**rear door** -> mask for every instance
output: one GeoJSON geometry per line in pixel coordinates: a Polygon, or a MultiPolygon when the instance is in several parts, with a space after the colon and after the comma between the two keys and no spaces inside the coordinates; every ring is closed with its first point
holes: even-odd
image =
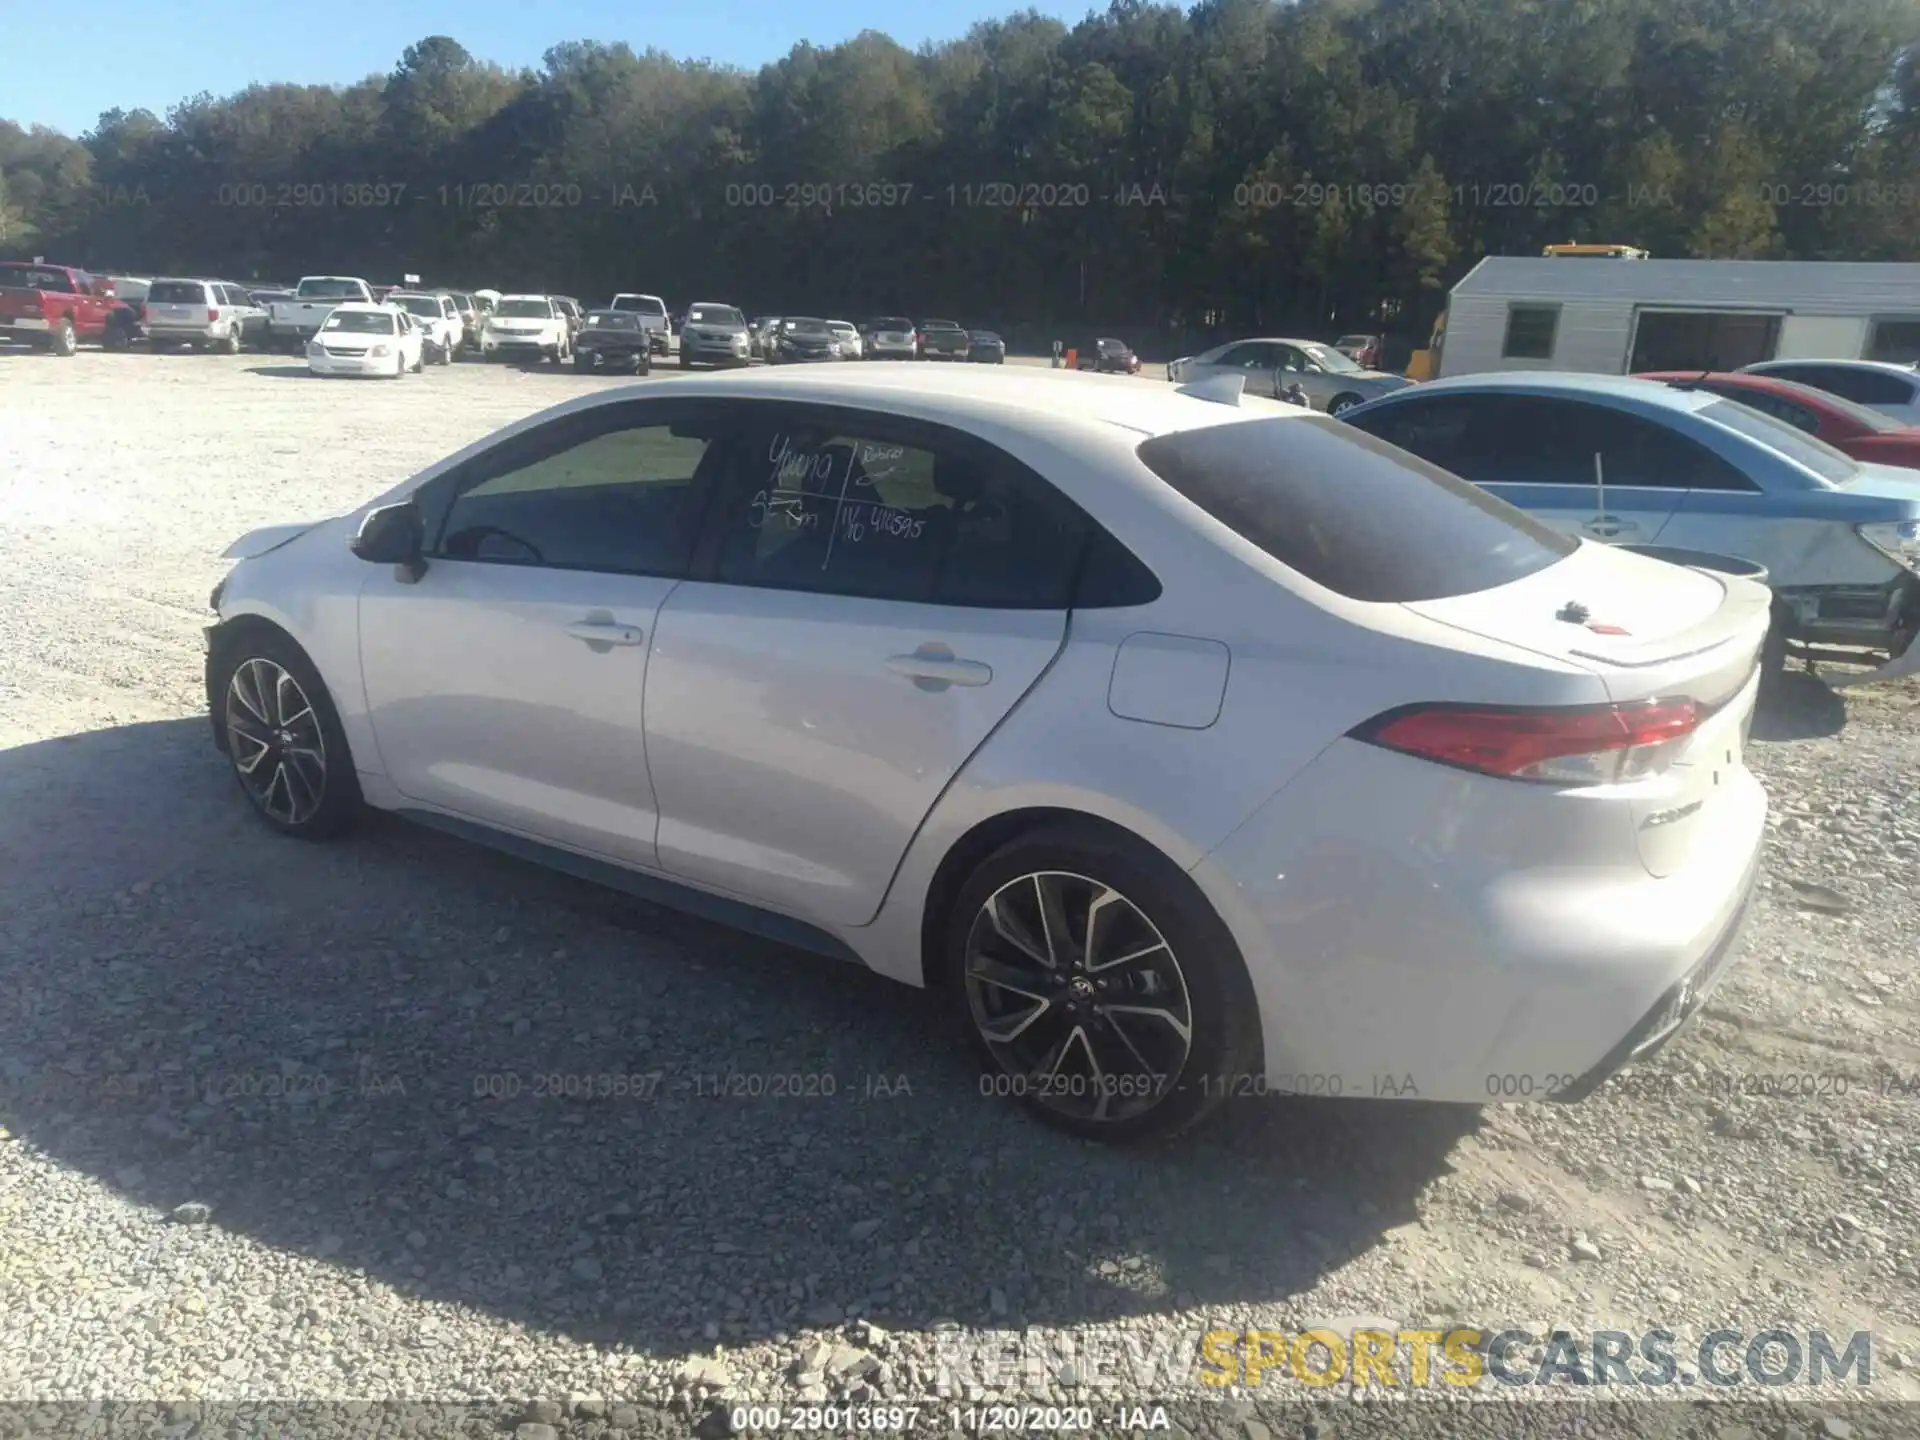
{"type": "Polygon", "coordinates": [[[858,926],[871,920],[914,833],[947,784],[1053,660],[1065,637],[1070,583],[1088,522],[1041,478],[993,448],[955,431],[864,411],[739,402],[746,463],[717,507],[696,574],[663,605],[646,696],[647,749],[660,807],[660,866],[693,882],[821,923],[858,926]]]}

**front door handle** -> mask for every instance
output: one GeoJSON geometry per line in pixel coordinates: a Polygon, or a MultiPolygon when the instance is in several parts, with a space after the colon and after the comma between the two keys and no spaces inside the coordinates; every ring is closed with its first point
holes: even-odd
{"type": "Polygon", "coordinates": [[[583,621],[570,624],[565,627],[567,635],[590,644],[629,646],[638,646],[644,643],[645,633],[640,627],[599,621],[583,621]]]}
{"type": "Polygon", "coordinates": [[[955,657],[950,648],[937,642],[923,643],[914,653],[889,657],[885,663],[890,672],[911,680],[920,689],[939,692],[951,685],[984,686],[992,680],[992,669],[984,663],[955,657]]]}

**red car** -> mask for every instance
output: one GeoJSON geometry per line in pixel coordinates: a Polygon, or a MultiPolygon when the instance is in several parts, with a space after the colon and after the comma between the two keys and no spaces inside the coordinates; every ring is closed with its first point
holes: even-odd
{"type": "Polygon", "coordinates": [[[1647,372],[1639,377],[1687,388],[1699,389],[1749,405],[1813,435],[1859,461],[1920,469],[1920,426],[1904,425],[1887,415],[1825,391],[1762,374],[1739,373],[1647,372]]]}
{"type": "Polygon", "coordinates": [[[0,262],[0,337],[23,341],[62,357],[72,357],[81,342],[96,342],[122,349],[133,330],[134,312],[114,296],[112,283],[72,267],[22,262],[0,262]]]}

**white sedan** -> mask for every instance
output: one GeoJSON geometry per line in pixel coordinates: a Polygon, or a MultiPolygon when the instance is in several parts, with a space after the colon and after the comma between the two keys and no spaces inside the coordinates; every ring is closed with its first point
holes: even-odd
{"type": "Polygon", "coordinates": [[[1755,882],[1767,802],[1742,758],[1769,611],[1765,587],[1564,537],[1447,473],[1345,425],[1214,380],[1182,392],[1063,372],[834,366],[696,376],[581,395],[467,447],[346,516],[243,536],[214,598],[206,672],[213,735],[259,816],[291,837],[336,836],[368,805],[944,992],[984,1059],[983,1091],[1022,1098],[1052,1124],[1106,1140],[1173,1132],[1238,1094],[1573,1099],[1677,1031],[1725,971],[1755,882]]]}
{"type": "Polygon", "coordinates": [[[395,305],[351,302],[334,307],[306,348],[309,372],[317,376],[382,376],[396,379],[408,372],[420,373],[424,367],[424,335],[407,311],[395,305]]]}

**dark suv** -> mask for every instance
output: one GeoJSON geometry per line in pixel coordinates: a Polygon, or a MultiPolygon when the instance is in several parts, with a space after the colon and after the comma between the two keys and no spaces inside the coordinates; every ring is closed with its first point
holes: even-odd
{"type": "Polygon", "coordinates": [[[916,335],[916,348],[919,358],[926,360],[943,360],[962,361],[968,358],[969,343],[968,332],[954,321],[931,319],[921,322],[916,335]]]}

